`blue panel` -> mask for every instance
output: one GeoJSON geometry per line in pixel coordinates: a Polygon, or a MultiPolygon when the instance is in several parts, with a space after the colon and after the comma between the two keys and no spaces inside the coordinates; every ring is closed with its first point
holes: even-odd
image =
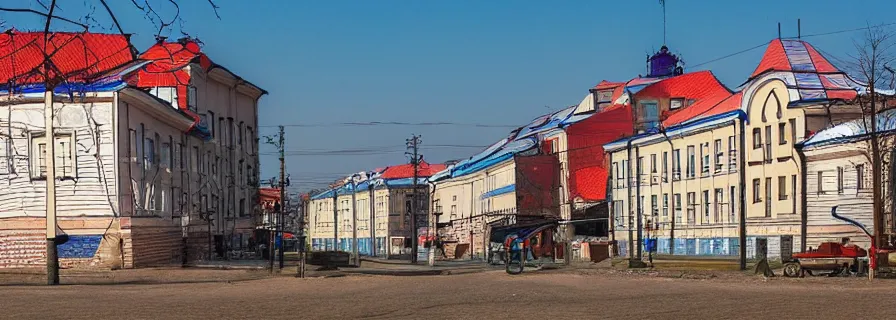
{"type": "Polygon", "coordinates": [[[800,100],[806,101],[827,99],[826,91],[822,90],[815,90],[801,89],[800,91],[799,89],[800,97],[801,95],[800,100]]]}
{"type": "Polygon", "coordinates": [[[699,247],[698,251],[699,250],[697,254],[702,255],[710,255],[712,254],[711,247],[711,239],[698,239],[699,247]]]}
{"type": "Polygon", "coordinates": [[[659,238],[657,242],[658,242],[658,246],[657,251],[660,254],[670,254],[670,249],[669,247],[670,243],[670,239],[666,238],[659,238]]]}
{"type": "Polygon", "coordinates": [[[504,186],[483,194],[483,195],[479,198],[484,199],[495,196],[504,194],[511,193],[515,191],[515,186],[516,185],[512,184],[510,185],[504,186]]]}
{"type": "Polygon", "coordinates": [[[739,238],[730,238],[728,239],[729,251],[729,255],[739,255],[740,246],[739,245],[739,238]]]}
{"type": "Polygon", "coordinates": [[[794,73],[795,78],[797,83],[797,87],[801,89],[823,89],[824,87],[818,74],[814,73],[794,73]]]}
{"type": "Polygon", "coordinates": [[[813,63],[803,42],[794,40],[782,40],[782,44],[784,48],[786,56],[788,57],[792,70],[797,71],[804,71],[813,72],[816,70],[813,63]]]}
{"type": "Polygon", "coordinates": [[[617,241],[619,255],[625,257],[629,256],[628,255],[628,251],[627,248],[628,242],[626,241],[619,241],[618,243],[617,241]]]}
{"type": "Polygon", "coordinates": [[[711,251],[712,255],[723,255],[724,253],[723,246],[723,242],[722,238],[712,238],[711,241],[711,251]]]}
{"type": "Polygon", "coordinates": [[[98,249],[102,239],[102,235],[69,235],[69,239],[68,242],[58,246],[58,254],[59,258],[93,258],[98,249]]]}
{"type": "Polygon", "coordinates": [[[689,255],[696,255],[697,253],[697,240],[695,239],[686,239],[686,254],[689,255]]]}
{"type": "Polygon", "coordinates": [[[687,239],[686,239],[679,238],[675,239],[675,252],[672,254],[679,255],[683,255],[687,254],[687,239]]]}

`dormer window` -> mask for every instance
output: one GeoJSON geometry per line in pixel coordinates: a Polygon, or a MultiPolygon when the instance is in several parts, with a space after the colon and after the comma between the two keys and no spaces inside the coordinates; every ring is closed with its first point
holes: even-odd
{"type": "Polygon", "coordinates": [[[671,99],[670,102],[670,109],[673,110],[679,109],[683,107],[684,107],[684,99],[678,98],[676,99],[671,99]]]}
{"type": "Polygon", "coordinates": [[[197,111],[197,100],[196,87],[192,86],[188,86],[187,98],[188,102],[188,106],[189,110],[193,111],[197,111]]]}

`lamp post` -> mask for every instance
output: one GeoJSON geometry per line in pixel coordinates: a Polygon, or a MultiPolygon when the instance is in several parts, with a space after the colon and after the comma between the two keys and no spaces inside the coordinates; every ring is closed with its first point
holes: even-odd
{"type": "Polygon", "coordinates": [[[357,178],[360,178],[360,174],[356,173],[351,176],[351,183],[352,187],[351,192],[352,206],[352,247],[353,261],[355,266],[360,267],[360,261],[358,244],[357,231],[357,207],[356,198],[357,178]]]}

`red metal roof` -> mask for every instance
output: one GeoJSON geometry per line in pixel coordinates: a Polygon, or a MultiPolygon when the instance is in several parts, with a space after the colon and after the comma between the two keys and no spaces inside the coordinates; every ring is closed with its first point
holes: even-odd
{"type": "Polygon", "coordinates": [[[49,53],[52,66],[49,72],[49,78],[71,82],[84,82],[98,75],[134,60],[134,55],[127,36],[117,34],[54,32],[50,34],[45,48],[43,32],[19,32],[14,29],[0,34],[0,83],[8,83],[13,79],[17,85],[43,83],[45,79],[44,55],[49,53]]]}
{"type": "Polygon", "coordinates": [[[699,117],[706,117],[720,114],[738,109],[740,105],[743,96],[743,92],[738,92],[732,95],[726,91],[719,91],[712,95],[702,99],[690,106],[684,108],[672,114],[667,118],[663,122],[664,127],[668,127],[683,123],[692,119],[699,117]]]}
{"type": "Polygon", "coordinates": [[[812,45],[807,42],[799,40],[785,40],[789,43],[801,44],[804,47],[805,53],[798,48],[796,50],[790,49],[791,54],[788,54],[781,39],[774,39],[769,44],[760,63],[749,78],[753,78],[768,71],[795,71],[791,61],[799,62],[806,57],[801,54],[807,54],[813,68],[812,72],[824,73],[841,72],[835,67],[815,49],[812,45]]]}
{"type": "Polygon", "coordinates": [[[599,84],[594,87],[594,89],[598,90],[602,90],[615,88],[621,86],[625,84],[624,82],[610,82],[606,80],[602,80],[599,84]]]}
{"type": "Polygon", "coordinates": [[[674,98],[699,99],[716,94],[720,91],[731,93],[718,80],[710,71],[699,71],[668,78],[649,85],[635,94],[636,98],[646,97],[663,98],[674,98]]]}
{"type": "MultiPolygon", "coordinates": [[[[386,168],[382,174],[380,178],[387,179],[414,178],[414,166],[411,164],[405,164],[386,168]]],[[[430,164],[424,161],[422,161],[419,166],[418,171],[418,177],[428,177],[447,168],[447,166],[443,164],[430,164]]]]}
{"type": "Polygon", "coordinates": [[[141,88],[164,87],[176,87],[178,99],[178,108],[188,110],[187,99],[187,87],[190,83],[190,76],[185,68],[193,61],[198,61],[203,69],[208,70],[212,65],[211,61],[201,50],[200,46],[195,41],[186,40],[178,42],[161,42],[154,45],[140,55],[138,59],[152,61],[142,68],[128,80],[129,84],[141,88]]]}

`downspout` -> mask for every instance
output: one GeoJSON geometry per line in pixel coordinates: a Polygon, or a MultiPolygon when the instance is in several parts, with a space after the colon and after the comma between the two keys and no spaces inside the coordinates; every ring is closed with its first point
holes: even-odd
{"type": "Polygon", "coordinates": [[[746,181],[746,166],[745,151],[746,147],[745,128],[746,119],[741,117],[740,125],[739,172],[740,187],[741,185],[740,196],[739,234],[739,251],[740,259],[739,263],[740,270],[746,270],[746,255],[747,257],[746,246],[747,239],[746,232],[746,191],[747,186],[746,181]]]}
{"type": "MultiPolygon", "coordinates": [[[[636,195],[637,207],[637,215],[636,219],[637,225],[637,239],[638,237],[637,256],[639,262],[643,259],[642,253],[643,221],[643,204],[641,200],[641,179],[640,181],[641,175],[641,169],[639,165],[640,163],[635,164],[636,169],[637,181],[636,195]]],[[[636,146],[635,153],[635,158],[637,162],[640,157],[640,148],[636,146]]]]}
{"type": "Polygon", "coordinates": [[[626,195],[629,201],[626,201],[627,207],[628,217],[628,221],[627,225],[628,229],[628,240],[629,242],[627,251],[631,265],[634,260],[634,256],[632,252],[634,245],[633,223],[632,218],[631,176],[631,157],[632,159],[631,148],[632,140],[630,139],[627,143],[626,149],[627,151],[628,165],[626,169],[626,188],[627,192],[626,195]]]}
{"type": "MultiPolygon", "coordinates": [[[[671,224],[670,225],[670,239],[669,243],[670,255],[675,255],[675,227],[676,223],[675,216],[675,205],[674,200],[675,196],[674,189],[674,170],[672,173],[672,179],[669,179],[670,187],[670,193],[672,197],[669,202],[671,224]]],[[[674,151],[674,145],[664,129],[661,131],[666,140],[670,146],[670,156],[674,151]]],[[[663,172],[667,173],[672,170],[667,170],[664,164],[663,172]]],[[[667,164],[671,166],[671,162],[667,164]]]]}
{"type": "Polygon", "coordinates": [[[373,257],[377,257],[376,236],[375,196],[374,188],[374,184],[373,180],[369,180],[368,185],[369,197],[370,217],[369,221],[370,233],[370,250],[369,254],[373,257]]]}
{"type": "Polygon", "coordinates": [[[468,229],[469,233],[469,248],[470,260],[473,260],[473,227],[472,229],[473,223],[474,201],[473,180],[470,183],[470,191],[471,197],[469,221],[468,229]]]}
{"type": "Polygon", "coordinates": [[[338,251],[338,209],[337,205],[338,189],[337,187],[335,190],[334,188],[333,203],[333,207],[334,227],[333,225],[334,233],[334,250],[332,251],[338,251]]]}
{"type": "Polygon", "coordinates": [[[801,252],[806,252],[807,244],[807,190],[806,186],[807,180],[807,161],[802,144],[797,144],[795,148],[797,154],[801,172],[800,177],[801,190],[800,195],[801,196],[800,205],[801,212],[800,213],[801,220],[800,235],[800,239],[801,243],[800,248],[801,252]]]}
{"type": "MultiPolygon", "coordinates": [[[[612,256],[618,256],[618,245],[616,244],[615,231],[616,218],[614,214],[616,209],[615,208],[615,204],[613,200],[613,189],[615,186],[615,179],[616,179],[614,170],[608,170],[609,172],[607,181],[607,197],[606,197],[608,205],[608,227],[610,236],[611,244],[613,245],[613,249],[612,256]]],[[[609,155],[609,163],[612,164],[613,162],[613,152],[607,152],[609,155]]]]}

